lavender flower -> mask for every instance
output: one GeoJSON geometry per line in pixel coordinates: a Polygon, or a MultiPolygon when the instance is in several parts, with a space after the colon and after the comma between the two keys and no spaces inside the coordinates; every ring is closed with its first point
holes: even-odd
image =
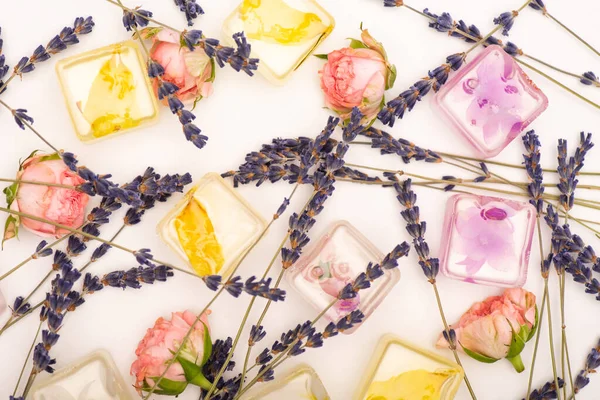
{"type": "Polygon", "coordinates": [[[386,7],[399,7],[404,5],[403,0],[383,0],[385,8],[386,7]]]}
{"type": "Polygon", "coordinates": [[[35,259],[46,257],[52,255],[53,251],[51,248],[47,248],[47,241],[43,240],[37,245],[36,250],[36,251],[32,256],[32,258],[35,259]]]}
{"type": "Polygon", "coordinates": [[[494,24],[503,26],[502,34],[508,37],[508,33],[514,25],[514,18],[519,15],[517,11],[511,11],[509,12],[505,12],[501,14],[493,20],[494,24]]]}
{"type": "Polygon", "coordinates": [[[34,121],[33,118],[27,115],[27,110],[25,109],[14,109],[12,111],[14,119],[18,126],[23,130],[25,129],[26,124],[33,124],[34,121]]]}
{"type": "Polygon", "coordinates": [[[535,10],[542,11],[545,15],[546,13],[546,8],[543,2],[543,0],[531,0],[529,4],[529,7],[533,8],[535,10]]]}
{"type": "Polygon", "coordinates": [[[196,0],[174,0],[175,5],[179,7],[180,11],[184,13],[187,20],[188,26],[193,26],[195,19],[200,15],[204,14],[203,9],[196,2],[196,0]]]}
{"type": "Polygon", "coordinates": [[[19,295],[15,300],[11,309],[12,313],[12,318],[14,318],[22,316],[26,314],[30,311],[31,307],[31,305],[29,302],[25,302],[23,297],[19,295]]]}
{"type": "Polygon", "coordinates": [[[152,12],[137,7],[133,10],[123,9],[123,16],[122,20],[123,24],[127,31],[131,31],[136,29],[139,27],[143,27],[147,26],[149,22],[148,18],[152,18],[153,14],[152,12]]]}
{"type": "Polygon", "coordinates": [[[423,11],[423,13],[431,17],[435,21],[429,22],[429,27],[433,28],[439,32],[448,32],[451,34],[454,29],[455,29],[457,25],[450,15],[450,14],[445,12],[438,16],[438,15],[430,13],[426,7],[423,11]]]}
{"type": "MultiPolygon", "coordinates": [[[[592,71],[589,71],[582,74],[582,79],[581,77],[580,82],[586,85],[593,85],[600,86],[600,82],[598,78],[592,71]]],[[[0,60],[0,66],[1,64],[1,58],[0,60]]],[[[0,79],[1,77],[1,72],[0,74],[0,79]]]]}

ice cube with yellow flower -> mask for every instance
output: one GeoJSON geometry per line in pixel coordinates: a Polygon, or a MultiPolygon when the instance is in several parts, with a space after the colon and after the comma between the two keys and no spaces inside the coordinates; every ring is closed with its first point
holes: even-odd
{"type": "Polygon", "coordinates": [[[263,217],[225,181],[217,173],[210,173],[205,175],[163,219],[158,226],[158,233],[166,244],[170,247],[200,276],[219,274],[227,277],[235,263],[250,246],[260,237],[267,225],[263,217]]]}
{"type": "Polygon", "coordinates": [[[375,351],[367,370],[364,374],[359,388],[354,396],[354,400],[450,400],[454,398],[464,376],[464,372],[460,366],[436,353],[418,347],[392,335],[387,335],[382,338],[375,351]]]}
{"type": "Polygon", "coordinates": [[[86,142],[123,132],[156,120],[158,113],[158,105],[152,90],[146,71],[145,63],[136,42],[128,41],[94,50],[68,58],[57,63],[57,73],[69,114],[79,139],[86,142]]]}
{"type": "Polygon", "coordinates": [[[252,56],[260,59],[258,71],[270,80],[276,83],[283,83],[312,53],[316,48],[333,30],[335,23],[333,17],[314,0],[242,0],[242,2],[224,22],[223,29],[225,36],[229,38],[236,32],[244,32],[249,42],[252,46],[252,56]]]}

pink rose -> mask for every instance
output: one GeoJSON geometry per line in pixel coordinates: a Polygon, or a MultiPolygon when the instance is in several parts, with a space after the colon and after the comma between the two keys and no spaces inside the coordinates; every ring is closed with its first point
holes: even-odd
{"type": "MultiPolygon", "coordinates": [[[[154,43],[150,52],[150,57],[164,68],[165,72],[161,79],[176,85],[180,88],[176,95],[180,100],[185,101],[210,96],[213,91],[213,64],[211,60],[201,48],[197,48],[193,53],[185,46],[181,47],[179,34],[167,29],[148,28],[141,31],[142,37],[147,38],[151,37],[154,43]]],[[[155,80],[155,91],[157,82],[155,80]]]]}
{"type": "MultiPolygon", "coordinates": [[[[153,327],[147,330],[146,334],[139,344],[136,353],[137,358],[132,364],[130,374],[136,378],[135,386],[140,394],[144,388],[154,385],[153,378],[160,377],[165,371],[167,364],[173,357],[173,353],[177,351],[188,331],[196,319],[196,315],[190,311],[172,313],[171,319],[158,318],[153,327]]],[[[202,366],[204,355],[205,335],[209,335],[208,331],[208,311],[200,319],[195,325],[193,330],[180,354],[181,358],[188,361],[193,365],[202,366]]],[[[179,361],[175,361],[167,371],[162,379],[181,383],[181,391],[174,394],[180,394],[184,390],[188,383],[199,384],[187,381],[183,365],[179,361]]]]}
{"type": "MultiPolygon", "coordinates": [[[[536,298],[534,294],[521,288],[512,288],[506,290],[502,295],[489,297],[482,302],[476,303],[462,316],[457,324],[451,326],[455,331],[457,341],[462,349],[470,356],[480,361],[491,363],[506,357],[514,365],[519,373],[524,369],[520,356],[526,342],[532,338],[537,326],[537,317],[536,298]]],[[[447,342],[441,335],[437,347],[449,347],[447,342]]]]}
{"type": "MultiPolygon", "coordinates": [[[[73,228],[78,228],[83,224],[85,208],[89,200],[89,195],[76,190],[41,185],[27,184],[16,184],[4,191],[8,196],[11,209],[25,213],[73,228]],[[6,192],[14,190],[14,199],[6,192]]],[[[50,155],[39,154],[32,156],[23,162],[17,175],[17,179],[21,180],[75,186],[85,183],[83,179],[70,170],[62,160],[56,154],[50,155]]],[[[20,220],[24,227],[37,235],[47,237],[51,236],[60,237],[70,232],[69,231],[57,228],[51,224],[40,222],[27,218],[22,218],[8,221],[14,225],[6,229],[4,238],[7,239],[16,236],[16,230],[20,220]]]]}
{"type": "Polygon", "coordinates": [[[395,79],[395,67],[389,64],[383,47],[371,37],[367,30],[363,30],[361,35],[362,41],[353,40],[351,46],[331,52],[327,57],[327,62],[320,72],[321,80],[321,87],[324,93],[326,106],[340,115],[341,119],[348,119],[354,106],[359,108],[367,121],[372,121],[381,109],[384,101],[384,90],[391,88],[395,79]]]}

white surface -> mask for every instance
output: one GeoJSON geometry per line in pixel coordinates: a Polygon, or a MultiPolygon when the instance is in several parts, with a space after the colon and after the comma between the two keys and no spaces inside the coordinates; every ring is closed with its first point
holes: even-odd
{"type": "MultiPolygon", "coordinates": [[[[231,170],[243,161],[244,155],[275,136],[318,135],[330,114],[323,107],[317,72],[323,61],[311,57],[284,87],[272,86],[259,76],[252,79],[226,68],[218,72],[214,95],[197,106],[198,124],[210,138],[208,146],[201,152],[185,141],[177,119],[164,109],[158,125],[88,146],[76,140],[52,65],[57,59],[126,39],[128,35],[121,26],[121,10],[103,1],[56,0],[51,2],[2,2],[0,19],[5,52],[11,65],[49,39],[78,15],[94,15],[97,29],[77,46],[43,64],[20,82],[16,79],[2,98],[14,107],[27,108],[41,131],[52,142],[79,155],[83,163],[99,173],[112,172],[116,181],[126,181],[152,164],[159,172],[191,172],[197,180],[206,172],[231,170]]],[[[83,308],[68,317],[59,342],[52,352],[60,367],[98,348],[109,349],[122,373],[127,376],[138,341],[159,316],[187,308],[199,311],[212,295],[201,282],[181,274],[169,282],[137,291],[108,289],[89,298],[83,308]]],[[[422,346],[432,346],[442,328],[431,288],[423,276],[413,251],[409,259],[401,261],[402,279],[380,307],[354,335],[340,335],[326,342],[324,348],[309,352],[290,363],[308,362],[317,370],[334,400],[349,400],[379,338],[389,331],[422,346]]],[[[385,46],[399,73],[391,98],[444,61],[447,55],[467,49],[467,44],[428,29],[424,18],[403,9],[385,10],[380,0],[321,0],[322,5],[337,18],[336,30],[318,50],[320,54],[346,45],[345,37],[357,37],[361,21],[385,46]]],[[[310,235],[316,239],[333,220],[348,219],[383,251],[408,238],[393,191],[341,182],[310,235]]],[[[572,71],[600,70],[600,60],[553,23],[532,10],[524,10],[509,38],[532,54],[572,71]]],[[[544,165],[555,167],[557,138],[568,138],[574,148],[580,130],[595,131],[600,125],[600,113],[532,72],[531,77],[551,99],[549,109],[532,125],[542,137],[544,165]]],[[[569,279],[567,298],[569,344],[574,372],[582,368],[585,356],[600,334],[599,303],[569,279]]],[[[430,95],[390,131],[394,134],[437,149],[470,155],[470,149],[430,110],[430,95]]],[[[521,399],[528,383],[526,373],[517,375],[506,360],[492,365],[480,364],[463,356],[464,366],[480,400],[521,399]]],[[[33,316],[0,337],[0,396],[6,398],[12,391],[38,321],[33,316]]],[[[478,25],[484,34],[492,29],[492,17],[518,7],[522,1],[501,2],[416,0],[408,4],[440,12],[445,10],[478,25]]],[[[3,155],[0,159],[0,176],[13,177],[19,158],[44,145],[29,132],[19,130],[6,110],[0,110],[3,155]]],[[[576,3],[547,0],[548,6],[556,16],[600,48],[595,17],[600,8],[596,0],[581,0],[576,3]]],[[[156,224],[178,199],[160,205],[146,216],[143,225],[125,230],[117,241],[132,248],[150,247],[156,256],[175,262],[180,261],[154,233],[156,224]]],[[[439,286],[449,320],[455,321],[474,302],[502,290],[439,278],[439,286]]],[[[269,335],[262,344],[272,343],[282,331],[316,315],[313,309],[291,290],[287,301],[270,308],[266,323],[269,335]]],[[[405,167],[396,156],[379,156],[376,150],[353,147],[346,158],[351,162],[411,170],[428,176],[466,175],[443,165],[414,164],[405,167]]],[[[210,320],[215,338],[234,335],[249,298],[233,299],[224,295],[215,305],[210,320]]],[[[417,188],[420,208],[428,226],[427,237],[434,255],[438,249],[446,194],[417,188]]],[[[33,262],[0,285],[10,302],[18,295],[25,295],[48,270],[49,260],[33,262]]],[[[261,188],[245,187],[239,190],[266,218],[272,214],[292,187],[265,183],[261,188]]],[[[261,273],[285,232],[287,218],[282,218],[248,259],[241,272],[245,276],[261,273]]],[[[206,13],[196,24],[209,35],[219,35],[221,23],[236,5],[237,0],[201,1],[206,13]]],[[[6,271],[33,251],[40,238],[24,232],[20,241],[10,241],[0,255],[0,270],[6,271]]],[[[163,21],[184,28],[185,19],[169,0],[147,0],[141,3],[163,21]]],[[[98,273],[135,266],[131,257],[114,250],[91,270],[98,273]]],[[[551,377],[545,326],[535,376],[536,386],[551,377]]],[[[533,249],[527,288],[541,297],[537,247],[533,249]]],[[[520,164],[522,146],[517,139],[497,159],[520,164]]],[[[592,376],[592,382],[577,398],[581,400],[597,400],[600,387],[600,377],[592,376]]],[[[559,333],[557,284],[553,273],[551,285],[556,337],[559,333]]],[[[600,102],[599,91],[560,77],[585,94],[600,102]]],[[[299,210],[309,195],[310,188],[302,188],[289,210],[299,210]]],[[[600,170],[599,147],[587,159],[586,170],[600,170]]],[[[525,181],[524,172],[489,168],[515,180],[525,181]]],[[[573,214],[599,220],[599,214],[578,209],[573,214]]],[[[180,399],[197,400],[197,392],[190,388],[180,399]]],[[[599,199],[598,193],[580,190],[578,196],[599,199]]],[[[577,226],[576,231],[592,244],[593,236],[577,226]]],[[[528,370],[532,344],[522,353],[528,370]]],[[[457,400],[469,399],[463,384],[457,400]]],[[[102,233],[109,236],[118,226],[117,221],[102,233]]],[[[89,256],[89,251],[75,262],[81,266],[89,256]]],[[[252,315],[256,319],[260,310],[257,306],[252,315]]],[[[140,2],[125,1],[133,7],[140,2]]],[[[548,183],[557,177],[548,174],[548,183]]]]}

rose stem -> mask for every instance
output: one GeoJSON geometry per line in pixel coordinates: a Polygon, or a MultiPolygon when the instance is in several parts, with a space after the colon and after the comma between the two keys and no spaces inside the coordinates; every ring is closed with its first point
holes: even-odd
{"type": "MultiPolygon", "coordinates": [[[[78,234],[89,239],[95,240],[131,254],[136,255],[137,252],[128,248],[111,241],[100,238],[77,229],[73,228],[42,218],[29,214],[9,209],[4,207],[0,207],[0,212],[16,215],[37,221],[47,223],[61,229],[67,230],[69,232],[78,234]]],[[[194,277],[199,279],[203,279],[198,275],[185,269],[163,261],[154,258],[153,261],[194,277]]]]}
{"type": "Polygon", "coordinates": [[[597,50],[590,44],[561,22],[552,15],[546,11],[543,13],[546,15],[554,21],[572,35],[597,55],[600,56],[600,52],[597,50]]]}
{"type": "MultiPolygon", "coordinates": [[[[204,397],[209,400],[216,388],[216,383],[223,374],[228,364],[232,357],[242,332],[243,328],[244,328],[250,312],[253,307],[256,297],[253,297],[250,302],[247,308],[242,321],[239,326],[234,342],[222,367],[214,379],[213,385],[204,397]]],[[[281,250],[289,238],[290,234],[288,231],[273,255],[270,262],[264,272],[262,278],[265,279],[280,254],[281,250]]],[[[258,327],[261,323],[273,300],[268,300],[258,321],[255,325],[258,327]]],[[[274,288],[278,288],[281,281],[286,270],[282,269],[275,283],[274,288]]],[[[314,191],[313,193],[303,207],[301,213],[305,211],[316,194],[314,191]]],[[[247,366],[247,362],[249,358],[251,350],[251,346],[248,346],[247,352],[245,358],[245,366],[247,366]]],[[[240,386],[244,379],[246,371],[244,367],[242,372],[242,376],[240,380],[240,386]]]]}
{"type": "MultiPolygon", "coordinates": [[[[514,60],[535,71],[572,94],[599,109],[600,105],[597,104],[588,99],[547,75],[537,69],[522,61],[515,56],[510,55],[514,60]]],[[[525,53],[522,54],[522,55],[540,63],[556,71],[581,79],[585,79],[583,76],[568,72],[554,66],[546,62],[543,62],[536,58],[525,53]]],[[[450,32],[453,33],[457,33],[464,37],[477,41],[477,38],[457,28],[453,28],[450,32]]],[[[436,20],[432,17],[404,4],[409,10],[426,17],[431,20],[436,20]]],[[[491,35],[484,37],[483,40],[487,40],[491,35]]],[[[600,86],[598,83],[594,83],[595,86],[600,86]]],[[[502,26],[498,24],[498,28],[496,31],[502,26]]],[[[522,7],[519,11],[523,9],[522,7]]]]}
{"type": "Polygon", "coordinates": [[[15,179],[4,178],[0,178],[0,182],[7,182],[23,184],[29,184],[43,186],[54,187],[68,189],[72,190],[81,191],[78,187],[72,185],[68,185],[51,183],[46,183],[42,181],[35,181],[15,179]]]}
{"type": "Polygon", "coordinates": [[[12,113],[14,117],[19,119],[20,122],[29,129],[35,134],[48,146],[57,153],[61,154],[60,153],[60,151],[50,143],[34,128],[26,121],[16,114],[16,111],[7,104],[4,101],[0,100],[0,104],[4,106],[6,108],[12,113]]]}
{"type": "MultiPolygon", "coordinates": [[[[165,369],[158,379],[154,379],[154,383],[147,394],[143,396],[143,400],[147,400],[154,392],[158,387],[164,377],[182,351],[187,341],[193,332],[196,325],[200,320],[202,316],[221,294],[224,290],[226,286],[222,285],[209,302],[197,316],[185,335],[173,356],[167,363],[165,369]]],[[[236,263],[230,274],[230,276],[234,275],[248,255],[264,237],[271,226],[279,217],[276,213],[263,230],[260,235],[243,254],[236,263]]],[[[289,196],[288,201],[292,198],[298,187],[297,183],[289,196]]]]}
{"type": "Polygon", "coordinates": [[[33,341],[32,342],[28,353],[23,364],[18,380],[14,389],[13,394],[12,396],[15,397],[19,386],[23,376],[25,368],[33,350],[36,341],[41,329],[43,321],[40,321],[37,330],[36,334],[33,341]]]}
{"type": "Polygon", "coordinates": [[[122,4],[120,0],[118,0],[118,2],[111,0],[106,0],[106,1],[123,9],[124,10],[134,14],[143,18],[144,19],[154,23],[165,28],[169,29],[173,31],[181,34],[182,32],[179,30],[152,18],[150,18],[144,15],[139,13],[135,10],[127,7],[122,4]]]}

